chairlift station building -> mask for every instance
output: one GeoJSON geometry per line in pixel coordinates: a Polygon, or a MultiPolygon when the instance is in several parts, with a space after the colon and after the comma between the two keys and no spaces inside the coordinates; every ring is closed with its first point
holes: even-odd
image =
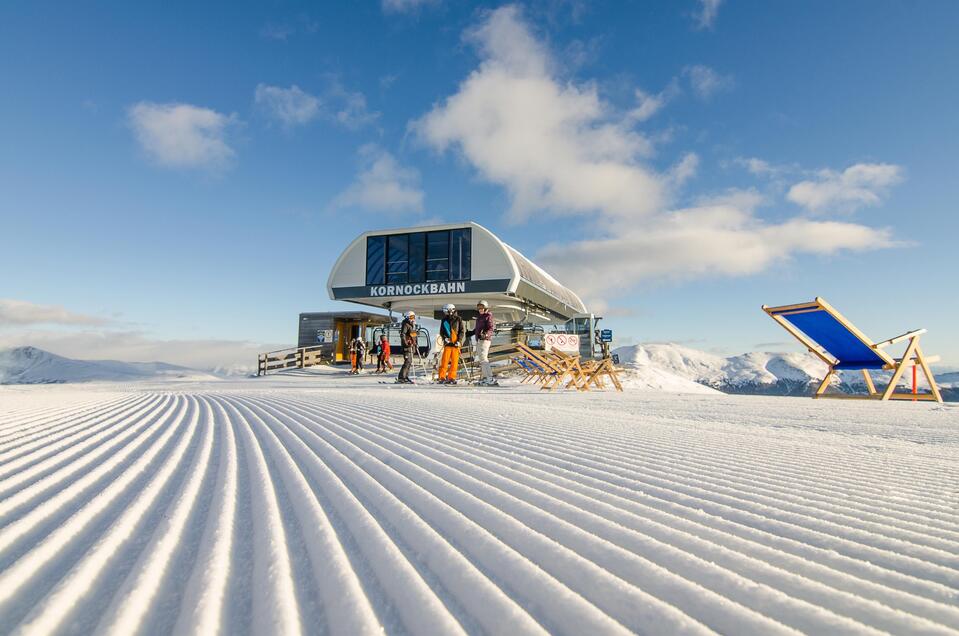
{"type": "Polygon", "coordinates": [[[486,299],[498,322],[545,324],[563,324],[575,318],[591,318],[580,297],[480,224],[468,222],[463,223],[367,232],[356,238],[338,258],[329,276],[327,287],[330,298],[379,308],[401,314],[412,309],[418,316],[439,317],[443,304],[454,303],[466,319],[474,317],[476,302],[486,299]]]}

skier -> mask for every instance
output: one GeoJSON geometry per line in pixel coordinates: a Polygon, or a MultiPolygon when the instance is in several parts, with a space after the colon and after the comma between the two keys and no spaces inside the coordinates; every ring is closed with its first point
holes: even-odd
{"type": "Polygon", "coordinates": [[[392,364],[390,360],[390,346],[387,335],[385,334],[381,336],[377,354],[377,373],[386,373],[387,369],[392,370],[392,364]]]}
{"type": "Polygon", "coordinates": [[[415,312],[409,311],[401,324],[401,330],[400,330],[404,361],[397,378],[396,383],[412,384],[413,382],[409,377],[409,373],[415,351],[417,344],[417,334],[415,322],[415,312]]]}
{"type": "Polygon", "coordinates": [[[478,317],[474,328],[475,348],[475,360],[480,363],[483,378],[476,383],[483,386],[499,386],[493,378],[488,356],[495,328],[495,321],[489,309],[489,303],[482,299],[477,305],[478,317]]]}
{"type": "Polygon", "coordinates": [[[443,340],[444,347],[438,371],[439,383],[453,385],[457,384],[457,375],[461,342],[463,338],[463,321],[459,316],[454,305],[448,304],[443,307],[444,315],[440,325],[440,335],[443,340]]]}
{"type": "Polygon", "coordinates": [[[361,336],[359,336],[351,342],[351,358],[352,368],[350,373],[355,375],[360,373],[363,370],[364,358],[366,354],[366,345],[361,336]]]}

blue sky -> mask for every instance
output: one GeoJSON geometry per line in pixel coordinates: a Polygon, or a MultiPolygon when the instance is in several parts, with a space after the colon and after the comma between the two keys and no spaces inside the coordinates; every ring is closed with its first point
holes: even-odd
{"type": "Polygon", "coordinates": [[[543,2],[526,5],[390,0],[380,3],[3,3],[0,13],[0,267],[0,345],[32,343],[65,355],[166,360],[203,366],[244,362],[253,349],[294,342],[296,313],[335,308],[324,292],[328,269],[345,245],[361,231],[433,221],[477,220],[541,263],[605,314],[620,343],[669,340],[723,353],[797,348],[758,307],[825,296],[877,340],[920,326],[931,329],[924,348],[959,367],[956,279],[957,183],[959,3],[927,2],[920,11],[904,2],[543,2]]]}

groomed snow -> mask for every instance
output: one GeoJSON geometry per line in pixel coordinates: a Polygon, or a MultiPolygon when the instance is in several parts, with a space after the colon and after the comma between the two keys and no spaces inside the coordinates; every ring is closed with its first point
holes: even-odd
{"type": "Polygon", "coordinates": [[[623,394],[544,394],[530,388],[400,387],[330,372],[302,372],[256,380],[0,387],[0,633],[177,633],[182,634],[413,633],[726,634],[957,633],[959,627],[959,409],[951,405],[853,402],[630,390],[623,394]]]}

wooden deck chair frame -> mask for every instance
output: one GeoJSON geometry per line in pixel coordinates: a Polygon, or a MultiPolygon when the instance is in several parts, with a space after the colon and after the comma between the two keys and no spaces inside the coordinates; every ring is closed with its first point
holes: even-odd
{"type": "Polygon", "coordinates": [[[528,375],[524,382],[528,381],[533,384],[542,384],[555,374],[555,370],[551,369],[536,353],[524,345],[518,345],[518,351],[523,357],[522,362],[516,361],[527,371],[528,375]]]}
{"type": "Polygon", "coordinates": [[[587,384],[591,383],[599,388],[604,389],[603,377],[608,377],[616,390],[621,392],[624,390],[618,376],[618,371],[614,366],[611,359],[605,358],[598,361],[592,360],[583,364],[583,370],[586,375],[586,380],[587,384]]]}
{"type": "Polygon", "coordinates": [[[925,356],[920,346],[920,338],[926,329],[915,330],[878,343],[873,342],[847,319],[821,297],[816,297],[815,301],[775,307],[761,306],[764,311],[828,366],[828,371],[814,394],[814,398],[876,399],[883,401],[894,400],[920,400],[942,402],[942,396],[928,364],[938,360],[939,356],[925,356]],[[826,393],[841,361],[835,357],[788,321],[783,316],[814,311],[824,311],[830,315],[851,334],[874,352],[884,363],[883,370],[892,370],[893,374],[887,386],[880,393],[876,388],[868,368],[861,369],[868,393],[864,395],[826,393]],[[922,370],[931,392],[914,394],[895,391],[904,371],[918,365],[922,370]],[[904,341],[909,341],[902,358],[894,358],[882,349],[886,347],[904,341]]]}
{"type": "MultiPolygon", "coordinates": [[[[593,360],[584,360],[563,352],[555,351],[554,355],[567,356],[576,360],[575,367],[578,374],[577,379],[578,385],[581,390],[589,390],[590,385],[602,390],[606,389],[603,378],[609,378],[615,389],[620,392],[624,390],[618,376],[618,372],[615,368],[611,359],[593,360]]],[[[572,379],[567,387],[573,384],[572,379]]]]}
{"type": "Polygon", "coordinates": [[[522,370],[526,375],[521,379],[520,383],[526,383],[535,379],[539,372],[533,368],[530,360],[520,357],[512,357],[512,362],[522,370]]]}
{"type": "Polygon", "coordinates": [[[575,388],[580,391],[589,389],[583,387],[583,374],[579,364],[579,357],[553,351],[537,352],[542,360],[555,372],[547,380],[543,387],[552,390],[561,386],[566,389],[575,388]]]}
{"type": "Polygon", "coordinates": [[[567,361],[543,351],[535,351],[522,343],[516,346],[520,352],[540,366],[545,370],[542,374],[541,390],[552,390],[563,384],[566,377],[576,380],[575,384],[577,389],[582,390],[580,381],[577,376],[576,368],[567,361]]]}
{"type": "Polygon", "coordinates": [[[553,373],[531,358],[526,358],[514,358],[518,365],[522,367],[527,374],[527,376],[521,380],[521,383],[540,384],[553,374],[553,373]]]}
{"type": "Polygon", "coordinates": [[[546,355],[552,357],[556,362],[558,367],[563,368],[570,377],[569,381],[565,383],[565,388],[575,388],[581,391],[589,391],[589,381],[578,354],[572,354],[556,350],[546,352],[546,355]]]}

